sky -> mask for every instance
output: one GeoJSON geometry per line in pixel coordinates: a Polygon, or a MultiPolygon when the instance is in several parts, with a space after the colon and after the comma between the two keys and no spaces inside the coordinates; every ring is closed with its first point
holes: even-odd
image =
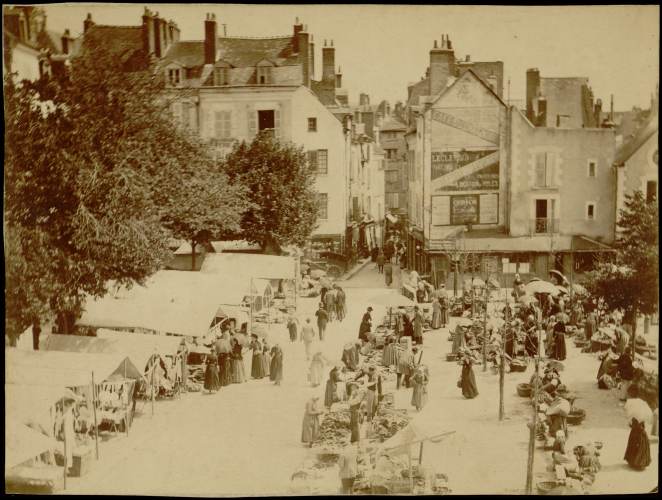
{"type": "Polygon", "coordinates": [[[48,29],[58,31],[69,28],[74,37],[82,32],[84,19],[89,11],[97,24],[140,25],[144,6],[168,20],[173,19],[180,28],[182,40],[204,40],[204,20],[207,12],[215,13],[221,34],[225,23],[228,36],[273,36],[291,34],[297,16],[314,37],[315,49],[316,80],[321,77],[321,48],[325,39],[334,41],[336,65],[342,67],[343,87],[348,88],[350,103],[358,102],[359,93],[369,93],[371,102],[406,100],[408,84],[418,81],[425,73],[434,40],[440,40],[443,33],[449,35],[458,59],[470,55],[473,61],[504,61],[504,99],[508,98],[508,79],[511,99],[525,99],[525,70],[537,66],[542,77],[588,77],[595,97],[607,103],[613,93],[615,111],[629,110],[634,106],[647,107],[659,78],[659,6],[567,6],[557,7],[390,5],[284,5],[190,4],[78,4],[45,4],[48,29]]]}

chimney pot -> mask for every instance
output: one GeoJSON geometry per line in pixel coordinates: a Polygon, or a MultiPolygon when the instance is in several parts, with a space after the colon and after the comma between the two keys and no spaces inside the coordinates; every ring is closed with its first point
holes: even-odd
{"type": "Polygon", "coordinates": [[[437,41],[438,40],[434,40],[434,47],[432,48],[436,49],[438,48],[437,41]]]}
{"type": "Polygon", "coordinates": [[[327,45],[327,39],[324,39],[324,47],[328,46],[327,45]]]}
{"type": "Polygon", "coordinates": [[[447,38],[447,49],[451,50],[452,48],[452,43],[449,38],[448,40],[447,38]]]}
{"type": "Polygon", "coordinates": [[[330,46],[333,47],[333,40],[330,41],[330,46]]]}
{"type": "Polygon", "coordinates": [[[295,23],[296,24],[298,25],[299,23],[299,18],[297,17],[296,16],[295,23]]]}
{"type": "Polygon", "coordinates": [[[66,36],[70,36],[70,31],[67,27],[64,32],[65,37],[66,36]]]}

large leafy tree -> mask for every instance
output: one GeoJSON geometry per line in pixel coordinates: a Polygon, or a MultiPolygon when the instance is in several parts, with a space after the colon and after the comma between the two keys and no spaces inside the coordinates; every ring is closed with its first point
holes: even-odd
{"type": "MultiPolygon", "coordinates": [[[[7,299],[13,301],[13,307],[7,310],[6,324],[15,334],[23,330],[48,308],[59,315],[61,327],[70,327],[72,322],[62,320],[79,312],[84,295],[103,296],[109,282],[129,285],[143,280],[161,267],[168,256],[167,239],[173,229],[179,237],[177,222],[200,218],[200,204],[209,203],[211,192],[201,200],[191,192],[192,182],[204,179],[211,164],[204,146],[173,125],[168,98],[155,98],[164,95],[163,82],[154,71],[128,71],[121,58],[92,43],[86,43],[83,53],[73,61],[71,73],[64,78],[45,79],[16,86],[8,79],[5,85],[5,230],[13,237],[5,244],[8,281],[7,299]]],[[[220,178],[215,191],[222,199],[226,186],[230,193],[220,206],[233,207],[240,190],[228,187],[222,174],[211,172],[220,178]]],[[[229,208],[217,214],[219,220],[239,219],[229,208]]],[[[220,208],[217,202],[210,210],[220,208]]]]}
{"type": "Polygon", "coordinates": [[[243,142],[237,145],[226,159],[224,167],[231,181],[247,185],[249,198],[253,205],[244,215],[241,222],[241,235],[244,239],[260,244],[264,251],[278,251],[282,246],[292,244],[303,246],[316,226],[317,216],[317,200],[314,188],[315,173],[308,164],[303,149],[290,143],[282,143],[266,133],[261,133],[250,143],[243,142]]]}
{"type": "Polygon", "coordinates": [[[641,191],[637,191],[630,195],[626,195],[625,208],[620,211],[618,223],[620,230],[616,243],[616,253],[610,260],[598,263],[595,270],[587,274],[587,288],[597,297],[603,299],[609,308],[623,310],[625,323],[631,325],[633,332],[636,331],[636,322],[638,314],[652,314],[658,306],[659,296],[658,285],[659,263],[658,230],[659,217],[658,206],[655,201],[647,201],[641,191]]]}

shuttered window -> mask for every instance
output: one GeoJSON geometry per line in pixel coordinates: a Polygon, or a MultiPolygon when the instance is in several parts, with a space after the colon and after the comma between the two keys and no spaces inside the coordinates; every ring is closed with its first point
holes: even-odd
{"type": "Polygon", "coordinates": [[[257,113],[253,110],[249,110],[248,113],[248,130],[250,138],[252,138],[256,135],[257,131],[257,113]]]}
{"type": "Polygon", "coordinates": [[[214,115],[214,134],[217,139],[227,139],[231,138],[232,134],[232,128],[231,111],[216,111],[214,115]]]}
{"type": "Polygon", "coordinates": [[[328,174],[328,150],[312,150],[307,152],[308,161],[310,168],[318,174],[324,175],[328,174]]]}
{"type": "Polygon", "coordinates": [[[318,211],[318,218],[324,220],[328,219],[328,194],[324,193],[317,193],[318,211]]]}
{"type": "Polygon", "coordinates": [[[556,157],[554,153],[544,152],[546,153],[537,153],[535,157],[535,182],[534,186],[539,188],[550,187],[554,186],[554,174],[556,157]]]}

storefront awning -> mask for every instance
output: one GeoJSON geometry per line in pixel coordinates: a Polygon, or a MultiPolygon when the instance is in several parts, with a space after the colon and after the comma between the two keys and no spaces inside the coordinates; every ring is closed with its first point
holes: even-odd
{"type": "MultiPolygon", "coordinates": [[[[548,236],[524,236],[520,237],[498,236],[473,236],[465,235],[457,245],[457,251],[462,252],[507,253],[539,253],[562,252],[595,252],[614,251],[609,246],[582,236],[570,236],[554,235],[553,239],[548,236]]],[[[445,249],[441,239],[430,240],[430,252],[443,252],[445,249]]]]}
{"type": "Polygon", "coordinates": [[[613,252],[616,250],[611,247],[603,243],[596,241],[585,236],[573,236],[572,243],[572,252],[613,252]]]}
{"type": "Polygon", "coordinates": [[[395,224],[398,222],[398,218],[391,214],[387,213],[386,216],[386,218],[390,223],[395,224]]]}

